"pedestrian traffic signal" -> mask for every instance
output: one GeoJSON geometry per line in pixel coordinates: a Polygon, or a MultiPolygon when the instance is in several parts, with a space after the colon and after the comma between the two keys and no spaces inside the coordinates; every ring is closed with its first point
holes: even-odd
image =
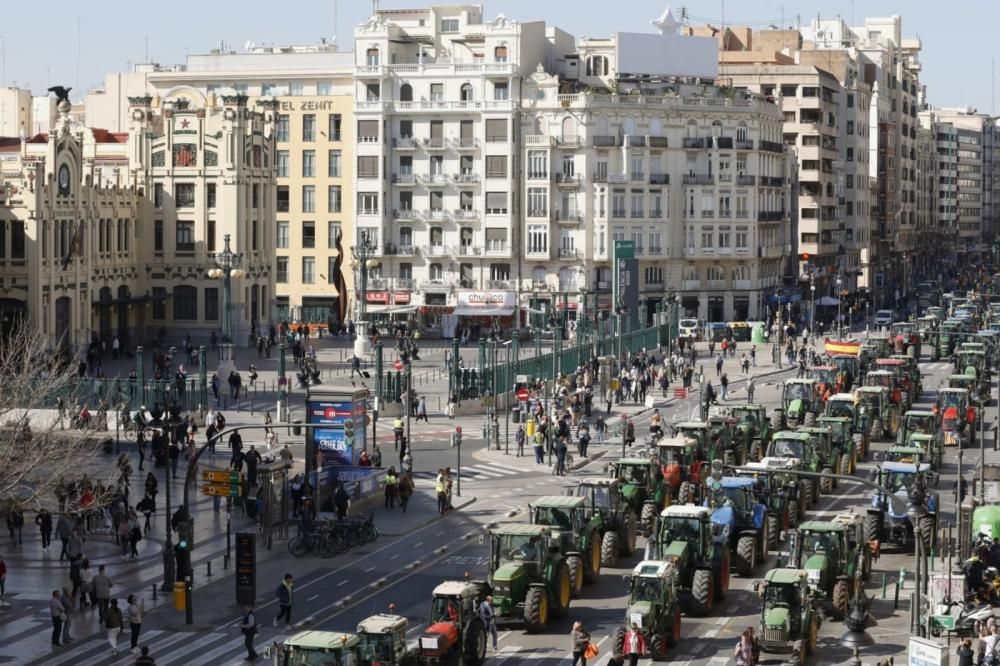
{"type": "Polygon", "coordinates": [[[810,260],[811,256],[808,252],[804,252],[800,254],[800,260],[806,262],[810,260]]]}

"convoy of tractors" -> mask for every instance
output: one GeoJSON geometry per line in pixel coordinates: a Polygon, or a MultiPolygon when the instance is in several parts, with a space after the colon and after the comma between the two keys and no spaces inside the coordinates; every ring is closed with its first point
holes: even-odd
{"type": "MultiPolygon", "coordinates": [[[[790,655],[801,662],[816,651],[818,630],[825,617],[843,621],[883,547],[931,552],[937,532],[938,493],[935,489],[946,448],[974,445],[980,410],[990,396],[991,368],[1000,350],[991,325],[1000,326],[1000,308],[971,297],[954,299],[913,322],[893,324],[887,335],[841,342],[803,377],[780,382],[780,407],[770,411],[756,404],[707,405],[702,419],[675,422],[605,467],[607,475],[580,477],[561,494],[534,498],[520,522],[499,523],[488,529],[489,563],[479,578],[441,583],[432,591],[430,621],[415,644],[407,644],[407,619],[393,614],[368,617],[351,633],[303,631],[274,648],[279,664],[438,664],[477,666],[485,660],[487,633],[476,610],[487,595],[492,597],[498,625],[512,625],[530,633],[546,632],[600,578],[639,550],[641,559],[626,577],[628,599],[613,644],[621,649],[628,626],[640,627],[653,660],[670,659],[670,651],[682,638],[683,616],[712,616],[728,592],[731,575],[752,579],[760,600],[758,641],[763,651],[790,655]],[[808,512],[866,460],[875,464],[868,481],[875,483],[866,505],[819,520],[810,518],[808,512]],[[953,359],[955,370],[930,409],[915,408],[924,387],[917,363],[923,354],[930,359],[953,359]],[[302,660],[311,651],[343,654],[343,662],[302,660]],[[874,442],[884,443],[883,451],[871,454],[874,442]],[[777,566],[764,564],[777,553],[777,566]]],[[[1000,507],[973,504],[967,513],[965,541],[974,542],[979,521],[1000,535],[1000,507]]]]}

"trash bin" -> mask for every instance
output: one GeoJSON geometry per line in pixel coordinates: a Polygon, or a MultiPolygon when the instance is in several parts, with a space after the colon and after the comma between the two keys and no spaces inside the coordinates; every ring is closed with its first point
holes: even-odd
{"type": "Polygon", "coordinates": [[[173,584],[174,605],[176,610],[183,611],[186,609],[186,591],[185,582],[181,581],[173,584]]]}
{"type": "Polygon", "coordinates": [[[765,332],[763,327],[758,325],[759,326],[754,326],[751,332],[751,342],[757,344],[762,344],[766,342],[766,337],[765,332]]]}
{"type": "Polygon", "coordinates": [[[520,415],[521,411],[519,407],[515,407],[511,409],[511,421],[514,423],[520,423],[520,415]]]}
{"type": "Polygon", "coordinates": [[[536,423],[534,419],[527,421],[526,428],[526,435],[529,437],[533,437],[535,434],[535,427],[536,423]]]}
{"type": "Polygon", "coordinates": [[[302,422],[301,420],[293,420],[293,436],[302,436],[303,430],[301,426],[302,422]]]}

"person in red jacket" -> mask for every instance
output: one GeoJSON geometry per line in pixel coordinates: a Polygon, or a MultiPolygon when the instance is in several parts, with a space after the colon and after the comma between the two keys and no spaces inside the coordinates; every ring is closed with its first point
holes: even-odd
{"type": "Polygon", "coordinates": [[[645,638],[636,623],[632,623],[631,628],[626,632],[624,640],[623,651],[628,659],[629,666],[638,666],[639,657],[647,653],[647,646],[645,638]]]}

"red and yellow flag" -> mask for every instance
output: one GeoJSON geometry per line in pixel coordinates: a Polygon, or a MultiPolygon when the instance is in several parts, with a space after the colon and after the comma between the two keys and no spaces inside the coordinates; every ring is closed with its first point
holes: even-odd
{"type": "Polygon", "coordinates": [[[832,355],[837,354],[858,355],[861,345],[860,341],[848,340],[833,340],[828,338],[824,340],[826,354],[832,355]]]}

